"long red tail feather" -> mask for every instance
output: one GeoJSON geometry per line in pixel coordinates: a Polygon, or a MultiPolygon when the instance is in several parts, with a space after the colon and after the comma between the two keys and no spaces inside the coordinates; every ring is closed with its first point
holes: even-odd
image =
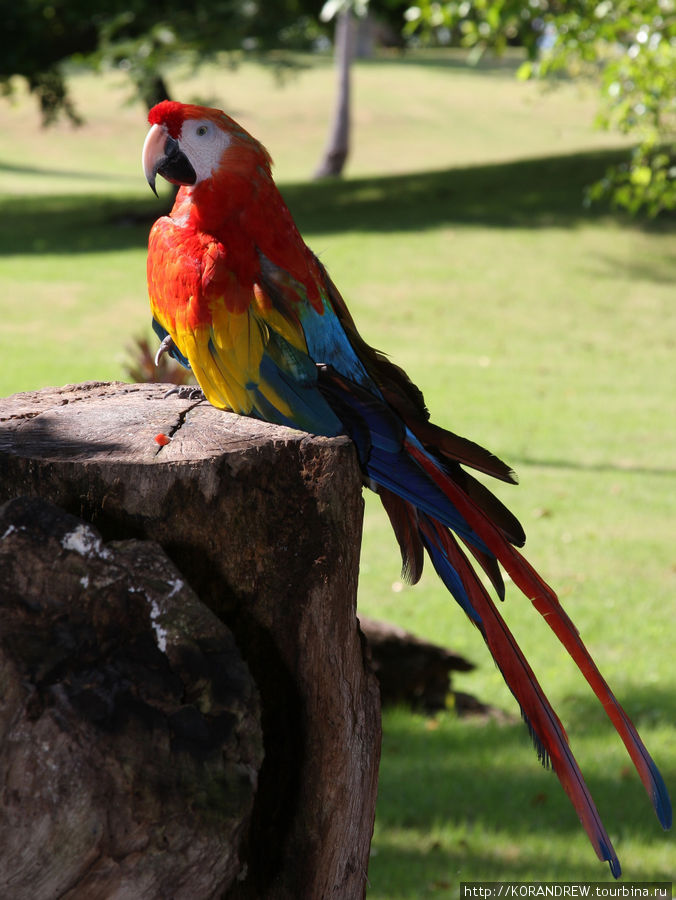
{"type": "Polygon", "coordinates": [[[614,876],[618,877],[621,871],[619,862],[576,761],[569,747],[565,731],[509,629],[454,538],[445,527],[425,516],[421,516],[420,525],[427,542],[441,547],[450,564],[460,577],[471,602],[481,621],[480,629],[492,655],[517,701],[537,743],[542,747],[579,817],[599,858],[608,861],[614,876]]]}
{"type": "Polygon", "coordinates": [[[503,566],[515,584],[527,596],[572,657],[600,701],[626,747],[655,809],[658,818],[664,829],[671,827],[671,807],[662,777],[630,720],[598,670],[574,625],[561,606],[555,593],[520,553],[506,541],[490,520],[429,456],[409,442],[406,449],[442,490],[503,566]]]}

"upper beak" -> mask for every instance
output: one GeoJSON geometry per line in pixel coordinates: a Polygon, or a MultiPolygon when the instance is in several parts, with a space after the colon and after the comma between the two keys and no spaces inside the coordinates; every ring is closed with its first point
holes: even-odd
{"type": "Polygon", "coordinates": [[[151,188],[157,197],[155,182],[158,173],[172,183],[184,185],[194,184],[196,180],[196,174],[186,155],[181,151],[178,142],[168,134],[164,125],[154,124],[148,133],[145,140],[142,153],[142,161],[144,173],[151,188]]]}

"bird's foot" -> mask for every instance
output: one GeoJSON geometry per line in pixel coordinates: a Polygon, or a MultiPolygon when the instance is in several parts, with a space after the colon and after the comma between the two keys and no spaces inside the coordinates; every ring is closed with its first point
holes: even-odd
{"type": "Polygon", "coordinates": [[[180,400],[199,401],[206,400],[206,398],[203,392],[199,387],[190,385],[176,385],[166,392],[163,399],[166,399],[175,394],[180,400]]]}

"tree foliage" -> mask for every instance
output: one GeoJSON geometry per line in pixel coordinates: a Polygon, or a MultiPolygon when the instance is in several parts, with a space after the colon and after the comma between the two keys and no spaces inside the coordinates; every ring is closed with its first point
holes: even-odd
{"type": "Polygon", "coordinates": [[[61,110],[77,123],[78,117],[68,98],[65,82],[59,71],[59,62],[77,53],[90,53],[97,47],[99,14],[93,14],[85,2],[74,0],[23,0],[19,3],[2,0],[2,20],[4,33],[3,52],[0,56],[0,88],[6,95],[11,92],[13,75],[25,76],[31,90],[39,100],[45,122],[50,123],[61,110]]]}
{"type": "MultiPolygon", "coordinates": [[[[287,67],[297,65],[293,51],[310,48],[331,26],[326,24],[340,13],[366,15],[370,0],[221,0],[102,0],[92,12],[89,0],[4,0],[0,0],[0,9],[6,30],[8,51],[0,60],[0,93],[11,94],[14,76],[23,76],[40,103],[44,125],[52,123],[63,112],[77,125],[81,121],[68,93],[64,65],[75,60],[97,68],[112,67],[125,70],[148,108],[170,95],[165,74],[172,62],[193,60],[195,66],[217,57],[234,66],[244,52],[274,66],[278,75],[287,67]]],[[[349,69],[352,41],[335,41],[342,67],[336,111],[325,156],[317,172],[339,174],[347,156],[349,144],[349,69]]],[[[380,21],[388,24],[393,33],[401,35],[408,0],[372,0],[380,21]]]]}
{"type": "Polygon", "coordinates": [[[633,213],[641,210],[651,215],[676,207],[676,164],[674,146],[676,133],[676,0],[577,0],[563,3],[556,0],[531,0],[527,3],[514,0],[475,0],[471,2],[440,2],[421,0],[407,12],[407,32],[456,40],[477,52],[489,48],[499,52],[512,42],[526,47],[527,60],[519,71],[519,77],[559,77],[563,74],[597,79],[600,91],[599,125],[634,136],[638,142],[627,163],[609,170],[605,178],[590,188],[589,199],[608,198],[633,213]]]}
{"type": "Polygon", "coordinates": [[[0,88],[6,93],[11,92],[13,75],[24,76],[41,104],[45,124],[63,112],[77,122],[77,114],[69,100],[63,68],[63,63],[74,59],[94,65],[114,65],[126,69],[147,105],[152,105],[164,91],[163,70],[180,55],[192,57],[196,64],[225,51],[265,54],[274,48],[280,65],[279,51],[303,48],[319,33],[318,15],[321,0],[188,0],[103,0],[93,8],[89,0],[23,0],[19,3],[0,0],[7,48],[0,60],[0,88]]]}

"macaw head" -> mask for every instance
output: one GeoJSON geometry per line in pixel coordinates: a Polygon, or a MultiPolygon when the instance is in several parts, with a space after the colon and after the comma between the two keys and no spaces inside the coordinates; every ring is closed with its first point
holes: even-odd
{"type": "Polygon", "coordinates": [[[243,171],[260,167],[269,174],[271,162],[269,155],[262,145],[231,118],[219,109],[165,100],[151,109],[148,117],[151,127],[145,140],[142,155],[143,170],[152,190],[156,193],[155,183],[157,173],[173,184],[187,186],[196,186],[214,180],[222,170],[243,171]]]}

